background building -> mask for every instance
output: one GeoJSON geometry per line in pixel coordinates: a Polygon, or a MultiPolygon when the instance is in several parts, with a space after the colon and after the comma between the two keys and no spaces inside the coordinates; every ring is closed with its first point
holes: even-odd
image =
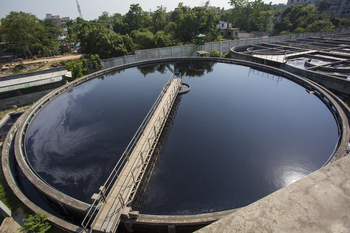
{"type": "Polygon", "coordinates": [[[69,17],[63,17],[60,19],[62,24],[65,25],[67,21],[70,21],[72,19],[69,17]]]}
{"type": "Polygon", "coordinates": [[[59,15],[46,14],[46,18],[49,19],[53,20],[54,21],[56,25],[61,25],[61,23],[62,25],[61,20],[59,15]]]}
{"type": "Polygon", "coordinates": [[[232,24],[228,22],[223,21],[219,21],[219,24],[217,24],[217,27],[221,29],[220,30],[221,36],[223,36],[223,38],[227,38],[233,40],[238,40],[239,38],[239,28],[232,28],[232,24]]]}

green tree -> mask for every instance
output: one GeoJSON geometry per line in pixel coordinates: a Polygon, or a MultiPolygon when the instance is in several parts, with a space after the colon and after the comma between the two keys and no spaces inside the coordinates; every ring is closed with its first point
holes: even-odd
{"type": "Polygon", "coordinates": [[[23,219],[25,225],[20,228],[19,229],[20,232],[31,233],[43,233],[49,230],[51,226],[49,224],[46,220],[47,220],[47,216],[44,214],[39,213],[41,212],[36,212],[34,215],[30,214],[29,214],[27,218],[23,219]]]}
{"type": "Polygon", "coordinates": [[[141,28],[146,28],[150,26],[151,24],[151,18],[147,12],[143,11],[139,4],[131,4],[129,10],[126,14],[123,19],[124,29],[125,29],[124,34],[130,34],[132,31],[137,30],[141,28]]]}
{"type": "Polygon", "coordinates": [[[132,37],[137,45],[135,46],[139,49],[147,49],[154,48],[155,46],[154,38],[154,34],[150,31],[147,29],[141,29],[137,30],[134,30],[131,34],[132,37]]]}
{"type": "Polygon", "coordinates": [[[122,56],[129,53],[128,49],[132,49],[133,45],[128,36],[124,38],[124,37],[112,32],[108,29],[107,29],[101,24],[97,22],[85,22],[81,27],[78,35],[81,45],[81,49],[82,53],[89,54],[98,54],[102,59],[107,58],[113,57],[122,56]]]}
{"type": "Polygon", "coordinates": [[[68,70],[72,72],[72,77],[66,77],[66,80],[70,82],[85,75],[89,74],[94,71],[101,69],[104,67],[101,61],[101,60],[97,54],[90,54],[89,59],[83,58],[79,60],[74,60],[70,62],[65,62],[65,66],[68,70]]]}
{"type": "Polygon", "coordinates": [[[67,81],[72,81],[85,75],[83,74],[85,73],[83,69],[83,62],[78,60],[73,60],[73,61],[66,64],[66,66],[67,70],[71,71],[72,75],[72,77],[66,77],[67,81]]]}
{"type": "Polygon", "coordinates": [[[98,22],[105,26],[106,26],[112,23],[113,20],[112,19],[107,11],[103,11],[102,13],[103,14],[98,17],[98,22]]]}
{"type": "Polygon", "coordinates": [[[327,11],[331,5],[332,4],[328,1],[330,0],[321,0],[320,4],[319,2],[318,11],[320,12],[327,11]]]}
{"type": "Polygon", "coordinates": [[[154,41],[155,46],[159,48],[160,47],[167,47],[172,45],[171,36],[170,34],[167,34],[163,31],[157,31],[157,33],[155,34],[153,39],[154,41]]]}
{"type": "Polygon", "coordinates": [[[49,21],[48,20],[40,21],[36,16],[29,13],[21,12],[23,11],[17,12],[11,11],[6,17],[1,19],[1,25],[4,39],[12,43],[12,47],[13,48],[9,49],[17,55],[23,55],[27,56],[27,52],[31,57],[36,54],[40,52],[52,54],[52,52],[57,53],[58,47],[57,43],[55,41],[57,37],[58,33],[58,28],[49,21]]]}
{"type": "Polygon", "coordinates": [[[195,7],[187,12],[184,16],[183,20],[177,26],[176,30],[175,37],[186,43],[187,42],[193,42],[196,35],[201,34],[206,34],[206,41],[216,41],[220,39],[220,34],[219,30],[216,26],[220,19],[212,12],[202,7],[195,7]]]}
{"type": "Polygon", "coordinates": [[[229,20],[228,21],[232,22],[234,27],[237,27],[245,31],[267,31],[272,17],[274,13],[271,8],[271,4],[266,4],[261,0],[247,1],[249,0],[231,0],[230,3],[233,7],[230,15],[226,16],[229,20]]]}
{"type": "Polygon", "coordinates": [[[155,29],[155,32],[162,30],[164,30],[164,28],[166,24],[166,7],[164,7],[161,5],[162,6],[157,6],[157,10],[153,12],[152,19],[153,25],[155,29]]]}
{"type": "Polygon", "coordinates": [[[316,32],[319,31],[335,29],[335,25],[333,23],[339,24],[340,20],[336,18],[334,14],[318,14],[315,5],[311,4],[312,5],[293,5],[287,8],[281,15],[282,19],[278,22],[276,22],[275,27],[275,34],[287,34],[292,32],[295,33],[316,32]]]}

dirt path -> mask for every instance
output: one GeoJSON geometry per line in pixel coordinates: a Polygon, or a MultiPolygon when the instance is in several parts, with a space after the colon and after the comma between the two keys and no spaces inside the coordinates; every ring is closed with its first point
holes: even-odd
{"type": "Polygon", "coordinates": [[[57,62],[64,60],[68,60],[79,59],[82,55],[80,54],[76,54],[78,55],[65,55],[53,57],[49,57],[39,58],[35,60],[32,59],[26,60],[23,61],[23,64],[29,64],[34,63],[47,61],[48,63],[57,62]]]}
{"type": "MultiPolygon", "coordinates": [[[[78,59],[82,57],[82,54],[73,54],[69,55],[64,55],[52,57],[47,57],[35,59],[36,60],[32,59],[24,60],[23,63],[26,67],[21,71],[25,72],[29,70],[34,69],[40,66],[36,71],[40,70],[44,70],[52,68],[51,65],[58,63],[63,60],[71,60],[78,59]]],[[[8,67],[5,69],[0,71],[0,77],[13,74],[13,69],[20,63],[18,62],[11,62],[7,63],[1,63],[0,65],[0,69],[2,69],[2,67],[8,67]]],[[[56,65],[53,66],[56,67],[56,65]]]]}

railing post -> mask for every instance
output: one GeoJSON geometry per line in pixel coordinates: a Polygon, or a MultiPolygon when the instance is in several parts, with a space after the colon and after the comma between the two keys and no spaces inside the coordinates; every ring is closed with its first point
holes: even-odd
{"type": "Polygon", "coordinates": [[[105,187],[103,186],[102,185],[99,189],[99,190],[104,201],[106,203],[105,191],[106,191],[105,187]]]}
{"type": "Polygon", "coordinates": [[[144,163],[143,152],[140,152],[141,159],[142,163],[144,163]]]}
{"type": "Polygon", "coordinates": [[[133,180],[133,182],[136,183],[135,180],[135,178],[132,170],[131,169],[131,173],[133,180]]]}
{"type": "Polygon", "coordinates": [[[154,130],[154,135],[156,138],[157,134],[156,132],[156,128],[155,124],[153,128],[154,130]]]}
{"type": "Polygon", "coordinates": [[[119,199],[123,207],[124,207],[125,204],[121,194],[119,194],[119,199]]]}

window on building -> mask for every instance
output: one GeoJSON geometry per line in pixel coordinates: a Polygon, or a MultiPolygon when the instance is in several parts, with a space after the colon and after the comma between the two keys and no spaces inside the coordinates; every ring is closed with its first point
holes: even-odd
{"type": "Polygon", "coordinates": [[[225,35],[223,34],[225,33],[221,32],[221,36],[225,35]]]}
{"type": "Polygon", "coordinates": [[[231,36],[231,32],[228,32],[228,36],[231,36]]]}
{"type": "Polygon", "coordinates": [[[222,24],[222,27],[224,27],[224,24],[222,24]]]}
{"type": "Polygon", "coordinates": [[[237,36],[237,32],[235,32],[236,37],[237,36]]]}

